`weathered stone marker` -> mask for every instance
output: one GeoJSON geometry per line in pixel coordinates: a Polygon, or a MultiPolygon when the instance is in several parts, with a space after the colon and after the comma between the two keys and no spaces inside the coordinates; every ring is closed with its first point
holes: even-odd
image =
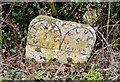
{"type": "Polygon", "coordinates": [[[74,63],[87,61],[87,59],[90,55],[94,46],[95,40],[96,42],[96,37],[95,32],[93,28],[89,26],[77,23],[76,22],[64,21],[47,16],[41,15],[32,20],[29,26],[27,39],[26,52],[26,58],[31,59],[33,58],[34,59],[38,62],[48,61],[51,59],[55,58],[60,62],[67,62],[67,58],[72,58],[72,59],[74,63]]]}

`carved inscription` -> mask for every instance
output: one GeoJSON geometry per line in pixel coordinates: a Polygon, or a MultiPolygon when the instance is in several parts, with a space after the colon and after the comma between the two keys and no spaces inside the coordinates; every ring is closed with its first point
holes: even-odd
{"type": "Polygon", "coordinates": [[[83,62],[86,61],[93,49],[96,38],[95,32],[93,28],[89,26],[73,22],[68,21],[64,21],[47,16],[43,16],[41,15],[32,20],[29,26],[28,34],[27,38],[26,53],[26,58],[30,58],[29,59],[33,58],[37,61],[39,62],[48,61],[51,59],[55,58],[60,62],[67,61],[67,58],[72,58],[73,62],[75,63],[79,62],[83,62]]]}

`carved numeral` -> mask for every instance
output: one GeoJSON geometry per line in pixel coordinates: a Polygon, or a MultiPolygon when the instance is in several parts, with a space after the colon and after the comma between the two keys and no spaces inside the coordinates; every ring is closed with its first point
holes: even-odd
{"type": "Polygon", "coordinates": [[[84,30],[84,31],[85,36],[88,32],[88,30],[84,30]]]}
{"type": "Polygon", "coordinates": [[[87,36],[87,41],[92,40],[93,40],[93,37],[87,36]]]}
{"type": "Polygon", "coordinates": [[[86,48],[91,48],[93,46],[91,44],[87,44],[86,48]]]}
{"type": "Polygon", "coordinates": [[[77,38],[76,41],[79,42],[82,40],[79,38],[77,38]]]}
{"type": "Polygon", "coordinates": [[[76,28],[76,34],[79,34],[80,33],[80,29],[78,28],[76,28]]]}

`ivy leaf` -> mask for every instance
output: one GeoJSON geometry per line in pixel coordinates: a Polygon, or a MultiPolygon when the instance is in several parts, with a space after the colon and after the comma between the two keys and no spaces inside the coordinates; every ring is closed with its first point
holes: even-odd
{"type": "Polygon", "coordinates": [[[13,17],[17,17],[19,15],[17,13],[13,11],[12,14],[13,17]]]}
{"type": "Polygon", "coordinates": [[[14,54],[16,53],[16,50],[12,49],[10,49],[10,52],[14,54]]]}
{"type": "Polygon", "coordinates": [[[80,80],[85,80],[85,78],[80,78],[80,80]]]}

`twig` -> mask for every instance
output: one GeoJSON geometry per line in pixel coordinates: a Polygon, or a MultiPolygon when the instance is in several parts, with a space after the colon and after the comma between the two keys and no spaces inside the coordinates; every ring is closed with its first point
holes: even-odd
{"type": "Polygon", "coordinates": [[[53,78],[54,80],[56,78],[57,74],[60,70],[61,68],[64,64],[64,62],[62,62],[59,68],[56,72],[53,78]]]}
{"type": "MultiPolygon", "coordinates": [[[[12,67],[9,68],[11,68],[22,72],[27,73],[29,73],[27,71],[20,69],[16,68],[12,66],[12,67]]],[[[1,63],[1,65],[9,67],[8,66],[9,65],[2,63],[1,63]]]]}
{"type": "MultiPolygon", "coordinates": [[[[106,44],[107,46],[103,49],[107,48],[108,52],[109,50],[111,61],[110,60],[111,63],[110,64],[115,67],[117,68],[116,64],[115,63],[114,58],[112,53],[113,51],[110,46],[110,44],[108,44],[108,43],[104,37],[101,32],[98,31],[98,33],[99,33],[106,44]]],[[[102,51],[102,50],[101,49],[101,51],[102,51]]]]}
{"type": "Polygon", "coordinates": [[[19,55],[15,55],[17,54],[13,55],[6,59],[0,62],[1,63],[5,62],[6,61],[10,61],[11,59],[19,57],[19,55]],[[14,58],[14,56],[15,56],[15,57],[14,58]]]}
{"type": "Polygon", "coordinates": [[[120,21],[119,19],[113,26],[109,32],[109,36],[115,26],[117,26],[117,25],[120,21]]]}
{"type": "Polygon", "coordinates": [[[105,25],[99,28],[102,29],[105,27],[110,26],[120,26],[120,24],[115,24],[117,25],[114,24],[110,24],[112,25],[105,25]]]}
{"type": "MultiPolygon", "coordinates": [[[[109,0],[109,4],[108,13],[108,18],[107,25],[109,25],[109,20],[110,22],[109,18],[110,20],[110,10],[111,4],[110,6],[110,2],[109,0]]],[[[107,42],[108,40],[108,38],[109,34],[108,36],[109,30],[109,26],[107,26],[106,37],[107,42]]]]}
{"type": "Polygon", "coordinates": [[[68,4],[66,4],[59,10],[58,11],[60,14],[66,7],[67,9],[68,4]]]}
{"type": "Polygon", "coordinates": [[[74,15],[75,10],[80,6],[78,5],[76,6],[75,7],[73,10],[68,16],[69,18],[73,13],[74,15]]]}
{"type": "MultiPolygon", "coordinates": [[[[6,15],[4,19],[4,21],[3,19],[1,25],[3,23],[10,14],[13,8],[13,6],[12,4],[11,9],[6,15]]],[[[3,9],[2,8],[2,10],[3,10],[3,9]]]]}

